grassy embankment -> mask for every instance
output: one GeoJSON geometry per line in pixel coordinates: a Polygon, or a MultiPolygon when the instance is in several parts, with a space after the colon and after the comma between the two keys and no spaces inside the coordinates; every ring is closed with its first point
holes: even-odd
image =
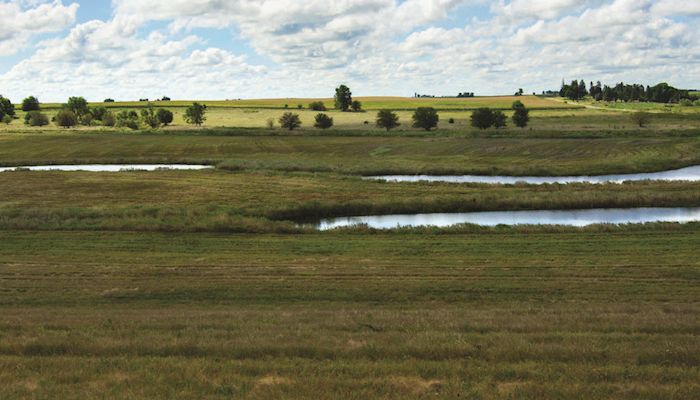
{"type": "Polygon", "coordinates": [[[449,236],[334,234],[296,236],[114,233],[0,232],[0,398],[237,398],[258,399],[287,398],[344,399],[464,398],[497,399],[507,398],[686,399],[700,397],[700,350],[698,230],[650,230],[641,232],[530,234],[508,233],[449,236]]]}

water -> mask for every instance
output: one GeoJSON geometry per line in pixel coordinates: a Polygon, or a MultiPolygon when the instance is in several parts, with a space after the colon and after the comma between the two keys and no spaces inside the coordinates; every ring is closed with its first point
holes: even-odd
{"type": "Polygon", "coordinates": [[[363,224],[376,229],[387,229],[399,227],[433,226],[444,227],[460,224],[472,224],[484,226],[511,225],[558,225],[580,227],[595,224],[635,224],[655,222],[673,222],[684,223],[700,221],[700,207],[696,208],[646,208],[612,209],[521,211],[491,212],[447,213],[400,215],[366,216],[335,218],[322,220],[317,227],[320,230],[326,230],[363,224]]]}
{"type": "Polygon", "coordinates": [[[621,174],[613,175],[587,176],[546,176],[542,177],[528,176],[517,177],[513,176],[491,176],[469,175],[444,176],[426,175],[394,175],[369,177],[365,179],[380,180],[391,182],[417,182],[421,181],[436,182],[465,183],[508,184],[524,183],[531,184],[546,184],[591,183],[595,184],[614,183],[621,183],[627,181],[657,180],[662,181],[700,181],[700,165],[674,170],[652,173],[621,174]]]}
{"type": "Polygon", "coordinates": [[[170,170],[200,170],[213,168],[212,166],[204,165],[172,164],[125,164],[121,165],[103,164],[95,164],[93,165],[58,165],[36,166],[6,167],[1,167],[0,172],[14,171],[18,170],[41,171],[74,171],[101,172],[143,171],[170,170]]]}

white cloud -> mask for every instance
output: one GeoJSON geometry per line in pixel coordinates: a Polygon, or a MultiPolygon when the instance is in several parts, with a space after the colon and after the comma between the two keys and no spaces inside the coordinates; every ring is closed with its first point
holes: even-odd
{"type": "Polygon", "coordinates": [[[655,14],[670,16],[670,15],[689,16],[700,16],[700,2],[693,0],[661,0],[653,5],[652,10],[655,14]]]}
{"type": "Polygon", "coordinates": [[[49,2],[33,0],[14,0],[7,2],[0,2],[0,56],[7,56],[17,53],[27,45],[32,36],[43,33],[61,31],[74,23],[77,10],[79,6],[76,2],[66,6],[59,0],[49,2]]]}

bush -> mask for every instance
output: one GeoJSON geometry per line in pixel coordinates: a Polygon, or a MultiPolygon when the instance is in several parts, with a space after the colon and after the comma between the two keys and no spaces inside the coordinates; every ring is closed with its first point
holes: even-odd
{"type": "Polygon", "coordinates": [[[275,123],[274,118],[268,118],[266,122],[267,128],[270,129],[274,129],[275,125],[275,123]]]}
{"type": "Polygon", "coordinates": [[[493,125],[494,118],[492,109],[487,108],[479,108],[472,113],[471,118],[471,124],[472,126],[482,130],[487,129],[493,125]]]}
{"type": "Polygon", "coordinates": [[[94,119],[98,120],[103,121],[104,116],[107,112],[107,108],[101,106],[100,107],[96,107],[90,110],[91,113],[94,118],[94,119]]]}
{"type": "Polygon", "coordinates": [[[327,111],[327,109],[322,101],[317,101],[309,104],[309,109],[315,111],[327,111]]]}
{"type": "Polygon", "coordinates": [[[279,120],[281,127],[290,130],[290,131],[301,126],[301,121],[298,114],[294,114],[290,112],[287,112],[282,115],[279,120]]]}
{"type": "MultiPolygon", "coordinates": [[[[399,118],[397,114],[389,110],[380,110],[377,115],[376,122],[377,127],[386,129],[388,131],[400,125],[399,118]]],[[[365,124],[368,124],[368,121],[365,121],[365,124]]]]}
{"type": "Polygon", "coordinates": [[[64,108],[69,110],[73,112],[76,116],[79,122],[84,123],[84,117],[89,114],[89,110],[87,101],[82,97],[70,97],[67,102],[64,106],[64,108]]]}
{"type": "Polygon", "coordinates": [[[302,109],[305,107],[301,104],[298,104],[297,107],[298,109],[302,109]]]}
{"type": "Polygon", "coordinates": [[[689,99],[683,99],[679,101],[679,105],[686,107],[694,106],[693,105],[693,101],[689,99]]]}
{"type": "Polygon", "coordinates": [[[134,110],[127,111],[125,110],[120,112],[116,116],[116,121],[115,126],[119,128],[129,128],[133,130],[139,129],[138,115],[134,110]]]}
{"type": "Polygon", "coordinates": [[[693,103],[694,106],[700,106],[700,99],[696,100],[693,103]]]}
{"type": "Polygon", "coordinates": [[[332,118],[325,114],[321,113],[320,113],[315,116],[315,122],[314,127],[321,129],[327,129],[333,126],[334,122],[332,118]]]}
{"type": "Polygon", "coordinates": [[[644,112],[636,112],[632,114],[631,113],[631,117],[632,121],[640,127],[643,127],[649,123],[651,119],[651,114],[644,112]]]}
{"type": "Polygon", "coordinates": [[[430,107],[419,107],[414,113],[412,118],[413,120],[413,128],[422,128],[429,132],[432,128],[436,127],[439,121],[439,116],[437,112],[434,108],[430,107]]]}
{"type": "Polygon", "coordinates": [[[76,114],[72,111],[68,109],[63,109],[59,111],[55,117],[55,122],[58,126],[66,128],[75,127],[78,123],[78,118],[76,114]]]}
{"type": "Polygon", "coordinates": [[[156,115],[158,120],[162,125],[167,126],[172,123],[174,119],[174,115],[170,110],[161,108],[159,110],[158,108],[156,115]]]}
{"type": "Polygon", "coordinates": [[[146,108],[141,110],[141,119],[145,125],[150,127],[153,129],[159,128],[161,124],[160,120],[158,116],[153,107],[150,105],[146,108]]]}
{"type": "Polygon", "coordinates": [[[82,118],[81,122],[83,125],[90,126],[92,125],[94,118],[91,113],[86,113],[82,118]]]}
{"type": "Polygon", "coordinates": [[[529,122],[529,109],[526,108],[523,103],[519,101],[515,101],[512,106],[514,113],[512,117],[513,123],[518,127],[522,128],[526,127],[529,122]]]}
{"type": "Polygon", "coordinates": [[[109,111],[107,111],[102,117],[102,122],[104,126],[111,127],[115,126],[116,122],[116,118],[113,112],[109,111]]]}
{"type": "Polygon", "coordinates": [[[14,105],[12,104],[10,100],[0,95],[0,120],[4,120],[4,116],[9,115],[10,117],[14,117],[15,113],[14,105]]]}
{"type": "Polygon", "coordinates": [[[49,124],[49,120],[47,116],[39,111],[34,110],[26,113],[24,119],[26,124],[30,126],[45,126],[49,124]]]}
{"type": "Polygon", "coordinates": [[[2,117],[2,122],[6,124],[7,125],[11,124],[12,120],[13,122],[13,117],[7,114],[2,117]]]}
{"type": "Polygon", "coordinates": [[[448,122],[449,124],[453,124],[455,123],[455,119],[453,118],[449,118],[448,122]]]}
{"type": "Polygon", "coordinates": [[[351,108],[353,112],[358,112],[362,111],[362,104],[360,101],[354,100],[351,104],[351,108]]]}
{"type": "Polygon", "coordinates": [[[497,110],[493,112],[493,126],[496,128],[501,128],[506,126],[507,117],[506,116],[502,111],[498,110],[497,110]]]}
{"type": "Polygon", "coordinates": [[[22,110],[26,112],[35,111],[39,111],[40,109],[40,105],[39,101],[36,97],[32,96],[28,96],[30,97],[25,98],[22,103],[22,110]]]}

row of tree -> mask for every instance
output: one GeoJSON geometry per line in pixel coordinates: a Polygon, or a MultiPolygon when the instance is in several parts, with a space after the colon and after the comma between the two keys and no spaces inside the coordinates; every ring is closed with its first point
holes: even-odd
{"type": "Polygon", "coordinates": [[[595,83],[591,82],[587,88],[586,82],[582,80],[578,81],[574,80],[569,84],[562,82],[562,86],[559,93],[560,97],[565,97],[572,100],[579,100],[589,96],[594,100],[599,101],[621,101],[628,102],[632,101],[666,103],[677,103],[684,99],[692,100],[696,98],[687,90],[683,90],[675,88],[665,83],[660,83],[654,86],[646,86],[639,84],[629,84],[619,83],[614,86],[602,85],[600,81],[595,83]]]}
{"type": "MultiPolygon", "coordinates": [[[[471,120],[471,125],[476,128],[481,129],[487,129],[491,127],[500,128],[507,126],[507,116],[500,110],[493,110],[489,108],[479,108],[472,113],[471,120]]],[[[512,105],[513,113],[512,120],[515,126],[522,128],[526,127],[529,122],[529,109],[520,101],[515,101],[512,105]]]]}

